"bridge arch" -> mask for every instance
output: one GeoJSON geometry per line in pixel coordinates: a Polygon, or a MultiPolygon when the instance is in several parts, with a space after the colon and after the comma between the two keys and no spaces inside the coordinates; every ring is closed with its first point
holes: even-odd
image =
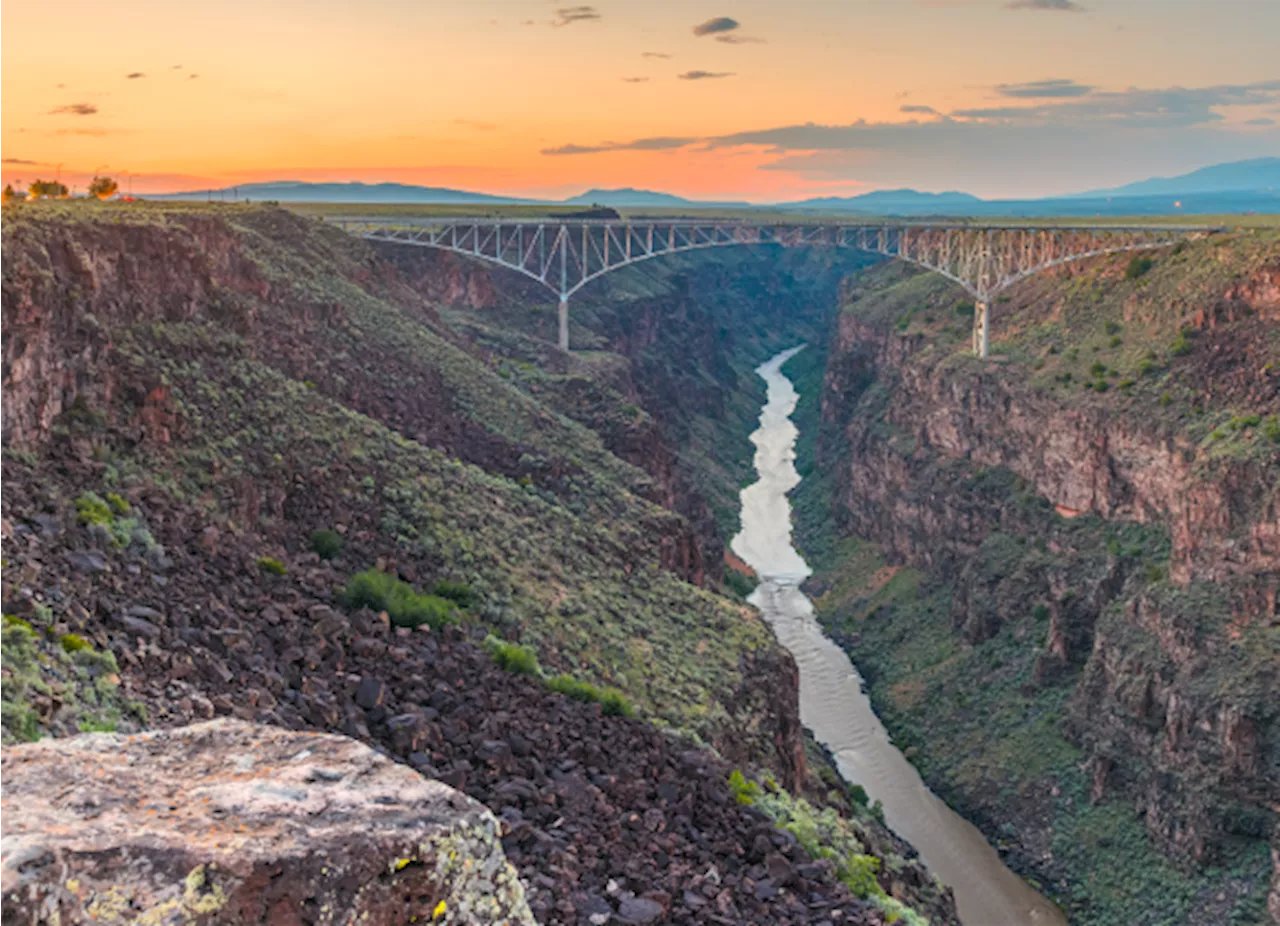
{"type": "Polygon", "coordinates": [[[848,247],[908,262],[954,281],[975,299],[973,351],[983,358],[989,353],[989,305],[995,294],[1042,270],[1095,256],[1166,247],[1184,239],[1220,230],[1205,226],[1132,225],[1128,226],[986,225],[958,222],[920,223],[880,223],[827,221],[762,223],[738,220],[526,220],[446,218],[396,222],[357,218],[335,218],[340,227],[367,240],[426,247],[458,253],[513,270],[545,286],[559,297],[559,347],[568,351],[568,306],[571,295],[608,273],[655,257],[707,248],[756,244],[848,247]]]}

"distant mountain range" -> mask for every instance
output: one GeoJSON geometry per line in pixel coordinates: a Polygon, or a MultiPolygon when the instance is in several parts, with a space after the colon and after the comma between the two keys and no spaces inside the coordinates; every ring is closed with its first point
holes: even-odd
{"type": "Polygon", "coordinates": [[[155,199],[219,199],[235,197],[257,201],[401,204],[526,204],[678,209],[723,208],[839,212],[883,216],[1053,216],[1201,214],[1253,212],[1280,213],[1280,157],[1267,157],[1209,166],[1173,178],[1152,178],[1110,189],[1039,199],[1015,200],[985,200],[964,192],[927,193],[910,189],[884,190],[848,197],[826,197],[762,206],[743,203],[692,200],[668,193],[630,188],[593,189],[561,201],[542,201],[458,190],[396,183],[318,183],[283,181],[247,184],[221,190],[201,190],[151,196],[155,199]]]}
{"type": "Polygon", "coordinates": [[[936,214],[962,213],[984,202],[977,197],[963,192],[925,193],[910,189],[876,191],[851,197],[825,197],[805,200],[784,204],[789,207],[809,209],[852,209],[880,214],[913,214],[921,212],[936,214]]]}
{"type": "Polygon", "coordinates": [[[146,196],[150,199],[183,200],[225,199],[233,196],[254,201],[358,203],[375,204],[465,204],[470,203],[493,204],[532,203],[537,201],[453,189],[421,186],[389,182],[373,184],[358,182],[334,182],[314,183],[302,181],[271,181],[210,190],[197,190],[146,196]]]}
{"type": "Polygon", "coordinates": [[[593,189],[562,201],[567,205],[598,205],[625,208],[643,208],[722,207],[742,208],[751,206],[745,202],[728,202],[694,201],[673,194],[630,188],[618,189],[593,189]]]}
{"type": "Polygon", "coordinates": [[[1162,196],[1266,190],[1280,191],[1280,157],[1265,157],[1209,166],[1171,178],[1153,178],[1110,189],[1076,194],[1080,197],[1102,198],[1107,197],[1162,196]]]}

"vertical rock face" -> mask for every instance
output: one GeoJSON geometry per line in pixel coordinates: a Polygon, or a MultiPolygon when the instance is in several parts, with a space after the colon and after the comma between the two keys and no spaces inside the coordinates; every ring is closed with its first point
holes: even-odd
{"type": "MultiPolygon", "coordinates": [[[[954,295],[908,274],[883,275],[869,287],[848,287],[824,382],[822,462],[836,472],[833,513],[844,531],[874,541],[892,561],[926,569],[945,589],[950,629],[975,649],[1037,614],[1036,658],[1026,690],[1062,689],[1064,707],[1051,721],[1082,753],[1094,804],[1121,798],[1137,811],[1152,842],[1188,869],[1266,840],[1279,805],[1276,627],[1280,625],[1280,452],[1269,433],[1280,410],[1280,382],[1275,373],[1276,245],[1271,238],[1247,253],[1231,282],[1202,283],[1228,246],[1188,251],[1148,287],[1120,285],[1120,262],[1033,283],[1001,312],[1002,362],[978,363],[957,347],[954,295]],[[1147,359],[1123,379],[1139,350],[1147,359]]],[[[1005,817],[1029,833],[1039,824],[1013,807],[1005,817]]]]}
{"type": "Polygon", "coordinates": [[[229,720],[136,736],[98,734],[8,748],[3,760],[3,915],[6,923],[95,923],[340,924],[358,922],[379,926],[419,921],[465,924],[533,924],[520,881],[504,857],[494,817],[484,806],[345,737],[294,732],[229,720]]]}

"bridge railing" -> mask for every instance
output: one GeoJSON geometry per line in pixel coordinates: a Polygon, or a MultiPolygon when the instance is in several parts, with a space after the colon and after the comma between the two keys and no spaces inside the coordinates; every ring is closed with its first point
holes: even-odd
{"type": "Polygon", "coordinates": [[[463,254],[511,269],[539,282],[558,295],[560,306],[559,346],[568,350],[568,300],[579,289],[613,270],[659,256],[704,248],[750,244],[848,247],[900,259],[942,275],[964,288],[975,299],[974,352],[985,357],[989,350],[989,302],[999,291],[1042,270],[1095,256],[1166,247],[1186,238],[1220,231],[1218,227],[1153,224],[1097,225],[1056,224],[838,220],[754,221],[747,219],[627,219],[420,217],[400,219],[347,216],[329,219],[349,232],[369,240],[429,247],[463,254]]]}

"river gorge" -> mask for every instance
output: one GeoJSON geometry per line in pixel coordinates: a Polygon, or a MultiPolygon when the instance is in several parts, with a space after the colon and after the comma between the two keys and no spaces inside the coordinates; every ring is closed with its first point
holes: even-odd
{"type": "Polygon", "coordinates": [[[872,708],[857,671],[843,651],[825,635],[815,619],[813,605],[799,586],[811,570],[791,543],[791,512],[787,494],[801,482],[794,464],[797,429],[790,419],[800,396],[781,369],[803,346],[781,352],[756,368],[767,385],[767,399],[760,416],[760,427],[751,435],[759,481],[741,491],[741,529],[731,544],[734,552],[756,571],[762,582],[749,600],[761,611],[782,644],[795,659],[799,669],[801,720],[831,752],[845,781],[861,785],[873,799],[882,802],[888,824],[917,848],[937,876],[953,887],[964,926],[1022,923],[1046,926],[1067,923],[1060,910],[1007,868],[975,827],[953,811],[924,785],[915,769],[896,748],[872,708]]]}

